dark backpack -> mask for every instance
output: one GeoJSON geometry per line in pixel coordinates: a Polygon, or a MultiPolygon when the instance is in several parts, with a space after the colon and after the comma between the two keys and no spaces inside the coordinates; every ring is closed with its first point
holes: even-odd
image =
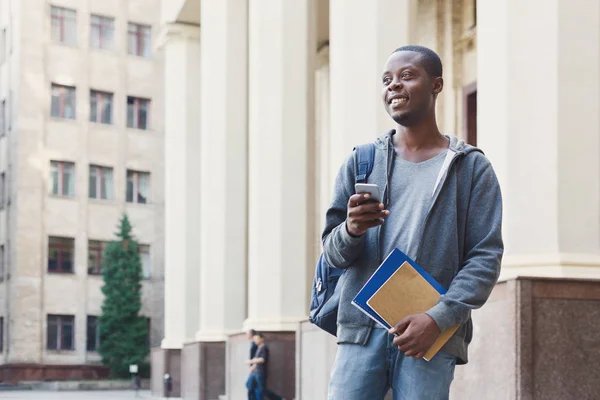
{"type": "MultiPolygon", "coordinates": [[[[337,317],[340,293],[336,288],[339,279],[345,270],[330,267],[323,254],[321,254],[316,266],[311,295],[310,311],[309,318],[310,322],[334,336],[336,336],[337,328],[337,317]]],[[[375,147],[373,143],[361,145],[356,147],[356,163],[357,173],[355,179],[355,183],[366,183],[368,177],[372,171],[375,157],[375,147]]]]}

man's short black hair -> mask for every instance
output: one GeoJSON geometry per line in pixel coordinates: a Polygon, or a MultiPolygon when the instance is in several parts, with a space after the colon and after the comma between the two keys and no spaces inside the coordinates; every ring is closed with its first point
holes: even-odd
{"type": "Polygon", "coordinates": [[[254,329],[250,329],[249,332],[251,336],[255,336],[257,333],[254,329]]]}
{"type": "Polygon", "coordinates": [[[264,339],[264,335],[260,332],[255,332],[254,336],[258,337],[262,339],[264,339]]]}
{"type": "Polygon", "coordinates": [[[432,78],[441,77],[443,72],[442,64],[441,60],[437,54],[432,50],[428,48],[423,46],[413,45],[407,45],[398,48],[393,52],[396,53],[402,51],[408,51],[415,52],[420,54],[422,63],[425,70],[432,78]]]}

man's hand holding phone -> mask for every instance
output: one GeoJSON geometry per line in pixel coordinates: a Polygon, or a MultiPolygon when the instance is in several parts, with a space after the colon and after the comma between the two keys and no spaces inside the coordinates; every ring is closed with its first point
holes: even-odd
{"type": "Polygon", "coordinates": [[[348,208],[346,223],[346,227],[350,235],[356,237],[362,236],[368,229],[377,226],[382,225],[389,214],[389,210],[384,210],[385,205],[377,201],[373,201],[371,193],[363,193],[353,194],[349,199],[347,210],[348,208]]]}

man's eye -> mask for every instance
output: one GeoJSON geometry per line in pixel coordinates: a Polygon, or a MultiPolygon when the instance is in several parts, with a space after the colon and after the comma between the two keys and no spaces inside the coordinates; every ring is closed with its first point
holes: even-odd
{"type": "Polygon", "coordinates": [[[387,83],[391,82],[391,78],[387,77],[385,77],[384,79],[383,77],[383,83],[385,84],[389,84],[387,83]]]}
{"type": "Polygon", "coordinates": [[[408,72],[403,72],[405,73],[402,73],[401,77],[404,78],[410,78],[411,76],[412,75],[408,72]]]}

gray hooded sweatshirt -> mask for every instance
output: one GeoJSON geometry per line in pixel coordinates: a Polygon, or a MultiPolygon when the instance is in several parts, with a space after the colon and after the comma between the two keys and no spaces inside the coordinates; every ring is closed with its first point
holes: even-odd
{"type": "MultiPolygon", "coordinates": [[[[436,279],[448,292],[427,312],[442,331],[458,324],[462,326],[441,350],[456,356],[460,365],[468,362],[468,346],[472,338],[471,310],[481,307],[487,300],[498,279],[503,251],[503,242],[501,233],[502,203],[500,188],[492,166],[481,150],[467,144],[455,137],[448,137],[450,141],[449,150],[455,153],[433,195],[433,202],[425,219],[415,261],[436,279]]],[[[357,237],[350,236],[346,228],[347,206],[349,198],[354,192],[356,169],[354,151],[341,168],[336,179],[333,200],[326,214],[326,225],[322,236],[325,258],[332,267],[346,270],[339,282],[340,298],[337,335],[339,343],[350,343],[366,345],[375,322],[350,303],[387,255],[381,253],[381,227],[370,228],[364,235],[357,237]]],[[[383,201],[394,202],[388,198],[394,152],[392,141],[393,130],[375,140],[375,163],[368,181],[384,189],[383,201]]],[[[394,223],[391,214],[385,223],[394,223]]]]}

